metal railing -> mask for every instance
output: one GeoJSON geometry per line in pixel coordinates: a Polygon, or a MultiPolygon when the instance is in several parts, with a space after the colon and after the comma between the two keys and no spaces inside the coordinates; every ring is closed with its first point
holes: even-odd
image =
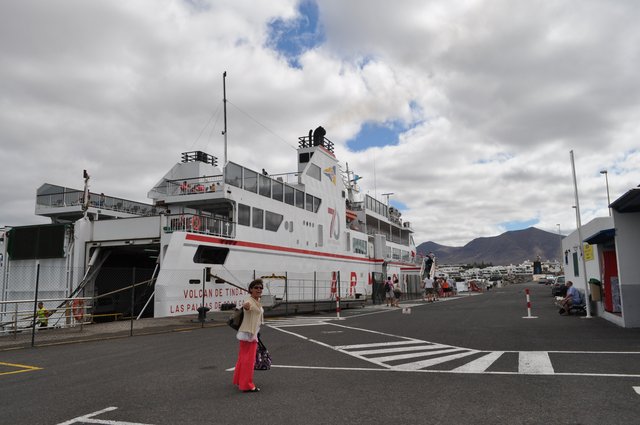
{"type": "Polygon", "coordinates": [[[12,335],[14,339],[25,332],[35,334],[36,331],[55,328],[72,328],[90,323],[92,304],[92,299],[85,297],[77,297],[75,298],[52,298],[0,301],[1,310],[0,315],[0,336],[12,335]],[[45,308],[44,303],[48,305],[57,304],[56,308],[45,308]],[[42,308],[38,305],[42,303],[42,308]]]}
{"type": "Polygon", "coordinates": [[[163,227],[164,233],[170,233],[176,231],[185,231],[229,238],[235,238],[235,222],[223,218],[206,216],[191,214],[176,214],[167,216],[167,225],[163,227]]]}

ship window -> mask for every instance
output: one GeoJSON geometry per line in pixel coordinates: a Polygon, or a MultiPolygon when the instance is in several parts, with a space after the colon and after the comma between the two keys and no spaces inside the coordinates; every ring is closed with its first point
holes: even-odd
{"type": "Polygon", "coordinates": [[[303,153],[299,154],[299,162],[302,163],[308,163],[310,159],[310,157],[309,153],[303,153]]]}
{"type": "Polygon", "coordinates": [[[283,195],[284,191],[283,184],[282,182],[274,181],[272,179],[272,197],[274,200],[283,201],[283,195]]]}
{"type": "Polygon", "coordinates": [[[274,213],[269,211],[265,211],[265,229],[267,230],[274,231],[278,231],[279,227],[283,220],[283,215],[274,213]]]}
{"type": "Polygon", "coordinates": [[[304,209],[304,192],[300,190],[296,189],[295,190],[295,205],[296,207],[304,209]]]}
{"type": "Polygon", "coordinates": [[[321,247],[323,246],[323,226],[322,224],[318,224],[318,246],[321,247]]]}
{"type": "Polygon", "coordinates": [[[237,187],[242,188],[242,167],[236,164],[229,162],[225,168],[225,183],[237,187]]]}
{"type": "Polygon", "coordinates": [[[309,194],[306,194],[306,210],[309,211],[313,211],[313,196],[309,194]]]}
{"type": "Polygon", "coordinates": [[[313,197],[313,212],[317,213],[321,204],[321,199],[316,197],[313,197]]]}
{"type": "Polygon", "coordinates": [[[244,169],[244,186],[245,190],[252,192],[257,193],[257,173],[253,171],[246,169],[244,169]]]}
{"type": "Polygon", "coordinates": [[[318,180],[321,180],[321,168],[314,164],[310,164],[306,174],[318,180]]]}
{"type": "Polygon", "coordinates": [[[261,229],[264,228],[264,217],[263,219],[264,212],[262,209],[254,208],[252,208],[252,227],[261,229]]]}
{"type": "Polygon", "coordinates": [[[250,224],[250,207],[246,205],[242,204],[238,204],[238,224],[240,225],[249,226],[250,224]]]}
{"type": "Polygon", "coordinates": [[[289,204],[290,205],[294,205],[294,195],[295,189],[285,184],[284,189],[285,189],[284,193],[284,197],[285,203],[289,204]]]}
{"type": "Polygon", "coordinates": [[[193,258],[194,263],[217,264],[224,264],[229,252],[228,248],[205,246],[200,245],[197,249],[195,254],[193,258]]]}
{"type": "Polygon", "coordinates": [[[355,238],[353,238],[353,252],[359,254],[367,254],[367,241],[355,238]]]}
{"type": "Polygon", "coordinates": [[[402,250],[402,260],[407,262],[410,261],[410,255],[408,251],[402,250]]]}
{"type": "Polygon", "coordinates": [[[263,196],[270,197],[271,197],[271,183],[270,185],[271,180],[270,178],[264,175],[259,175],[259,194],[263,196]]]}

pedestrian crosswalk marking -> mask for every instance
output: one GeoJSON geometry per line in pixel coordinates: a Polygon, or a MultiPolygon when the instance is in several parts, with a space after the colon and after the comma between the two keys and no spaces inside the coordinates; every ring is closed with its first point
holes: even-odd
{"type": "Polygon", "coordinates": [[[547,352],[535,351],[525,351],[519,352],[518,373],[529,374],[554,374],[554,370],[547,352]]]}
{"type": "Polygon", "coordinates": [[[453,372],[470,373],[481,373],[486,371],[497,359],[501,357],[504,352],[500,351],[496,351],[492,352],[489,352],[482,356],[470,362],[456,368],[452,370],[453,372]]]}
{"type": "Polygon", "coordinates": [[[456,351],[460,351],[460,348],[452,348],[444,349],[428,351],[424,351],[417,353],[402,354],[383,357],[374,357],[375,360],[379,362],[385,362],[403,360],[415,358],[420,357],[424,357],[430,355],[439,355],[448,353],[456,351]]]}
{"type": "Polygon", "coordinates": [[[390,348],[379,349],[358,351],[349,351],[349,353],[354,354],[360,355],[377,354],[400,352],[415,351],[429,349],[433,349],[445,347],[439,344],[423,344],[419,345],[410,347],[390,348]]]}
{"type": "Polygon", "coordinates": [[[441,357],[433,358],[411,363],[407,363],[396,366],[400,369],[405,370],[416,370],[437,365],[438,364],[443,363],[461,358],[477,353],[477,351],[473,350],[468,351],[464,352],[441,357]]]}
{"type": "Polygon", "coordinates": [[[419,343],[424,345],[425,341],[419,340],[415,340],[410,340],[397,341],[387,342],[373,343],[350,345],[343,346],[339,346],[333,347],[340,350],[348,350],[360,348],[364,348],[384,346],[393,346],[415,344],[419,343]]]}

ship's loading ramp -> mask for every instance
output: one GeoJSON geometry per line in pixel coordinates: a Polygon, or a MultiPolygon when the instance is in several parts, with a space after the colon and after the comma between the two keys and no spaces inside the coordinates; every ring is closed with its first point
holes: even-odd
{"type": "Polygon", "coordinates": [[[86,289],[93,289],[92,294],[95,299],[92,310],[94,321],[99,322],[116,320],[133,316],[138,317],[142,311],[142,317],[153,317],[153,303],[148,301],[154,292],[156,267],[160,248],[159,243],[144,243],[136,244],[129,241],[121,242],[112,242],[106,246],[104,242],[98,249],[98,257],[92,270],[90,270],[92,282],[87,282],[86,289]]]}

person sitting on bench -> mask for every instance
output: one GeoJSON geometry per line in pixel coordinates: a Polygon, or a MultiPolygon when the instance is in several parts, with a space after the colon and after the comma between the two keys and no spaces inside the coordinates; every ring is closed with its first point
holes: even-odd
{"type": "Polygon", "coordinates": [[[581,297],[580,293],[573,285],[572,281],[567,281],[566,283],[567,291],[566,295],[560,302],[561,308],[559,312],[561,315],[565,313],[569,314],[571,306],[581,304],[581,297]]]}

